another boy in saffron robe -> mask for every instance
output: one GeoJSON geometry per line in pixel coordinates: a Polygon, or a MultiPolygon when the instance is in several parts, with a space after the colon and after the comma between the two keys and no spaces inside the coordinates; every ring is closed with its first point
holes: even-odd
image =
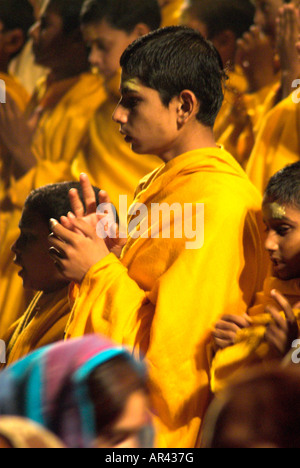
{"type": "Polygon", "coordinates": [[[43,5],[38,20],[31,29],[30,33],[33,40],[33,48],[36,62],[46,67],[49,72],[38,84],[27,108],[25,117],[16,113],[16,107],[8,98],[5,107],[5,114],[0,113],[0,138],[4,138],[13,162],[18,166],[18,171],[10,180],[10,185],[6,191],[0,214],[1,241],[0,246],[0,311],[0,329],[7,329],[23,312],[26,305],[23,289],[15,267],[12,263],[11,246],[16,240],[18,235],[18,224],[26,198],[33,189],[52,183],[73,180],[71,166],[84,137],[88,124],[94,112],[103,100],[105,95],[100,77],[91,73],[89,69],[88,54],[80,29],[80,12],[84,0],[47,0],[43,5]]]}
{"type": "MultiPolygon", "coordinates": [[[[80,189],[80,184],[75,182],[67,182],[56,184],[51,184],[35,190],[27,198],[19,225],[20,235],[12,247],[15,257],[14,262],[17,266],[24,288],[36,291],[36,295],[23,315],[6,331],[1,330],[1,337],[7,346],[6,366],[26,355],[32,351],[43,346],[63,339],[65,329],[71,309],[69,298],[69,282],[56,268],[49,254],[49,216],[55,216],[59,217],[65,215],[70,211],[71,207],[68,195],[72,188],[80,189]]],[[[93,188],[95,204],[98,197],[99,189],[93,188]]]]}
{"type": "MultiPolygon", "coordinates": [[[[70,218],[62,225],[52,222],[53,236],[50,242],[57,251],[52,256],[68,280],[74,280],[80,285],[66,332],[67,339],[95,331],[103,333],[116,341],[132,348],[136,356],[145,357],[149,367],[157,433],[156,445],[162,447],[193,447],[197,445],[201,422],[209,400],[209,360],[206,352],[215,318],[232,309],[241,314],[247,310],[263,282],[265,274],[264,253],[261,242],[261,198],[235,159],[216,144],[213,135],[213,125],[223,99],[222,87],[224,74],[220,57],[213,45],[192,29],[183,27],[170,27],[153,32],[135,41],[122,55],[121,99],[113,115],[126,141],[138,155],[153,154],[160,157],[163,165],[142,179],[135,193],[135,204],[130,208],[128,239],[118,259],[115,247],[125,239],[112,233],[104,240],[97,236],[95,228],[89,224],[95,215],[89,214],[83,219],[70,218]],[[162,221],[158,215],[161,209],[166,209],[162,221]],[[71,230],[75,227],[81,232],[71,230]]],[[[82,176],[83,186],[89,185],[86,176],[82,176]]],[[[75,215],[78,204],[74,204],[75,215]]]]}
{"type": "Polygon", "coordinates": [[[266,279],[263,291],[258,294],[254,306],[250,308],[244,317],[237,317],[232,314],[224,316],[216,325],[214,333],[215,345],[219,348],[213,360],[212,373],[212,390],[217,393],[228,384],[241,370],[258,363],[263,363],[267,366],[270,361],[282,359],[291,348],[292,343],[298,336],[300,297],[300,216],[300,161],[285,167],[274,175],[270,180],[265,192],[263,203],[263,211],[267,234],[265,247],[269,254],[272,264],[272,275],[266,279]]]}

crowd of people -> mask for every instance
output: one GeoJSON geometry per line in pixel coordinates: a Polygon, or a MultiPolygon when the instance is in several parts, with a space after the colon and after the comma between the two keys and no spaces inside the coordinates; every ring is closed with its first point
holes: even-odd
{"type": "Polygon", "coordinates": [[[298,121],[300,73],[300,9],[296,1],[269,0],[0,0],[0,85],[6,99],[0,105],[0,339],[6,350],[0,369],[0,448],[299,448],[297,398],[300,380],[298,348],[300,333],[300,128],[298,121]]]}

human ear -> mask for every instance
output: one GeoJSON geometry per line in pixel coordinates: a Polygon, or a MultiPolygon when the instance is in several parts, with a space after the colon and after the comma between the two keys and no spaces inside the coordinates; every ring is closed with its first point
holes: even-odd
{"type": "Polygon", "coordinates": [[[18,53],[21,49],[24,44],[25,40],[24,34],[22,30],[20,29],[14,29],[14,30],[6,32],[3,46],[3,50],[4,50],[6,54],[10,56],[18,53]]]}
{"type": "Polygon", "coordinates": [[[150,31],[149,27],[146,24],[142,23],[138,23],[135,27],[132,33],[131,33],[136,39],[145,35],[149,33],[150,31]]]}
{"type": "Polygon", "coordinates": [[[188,90],[184,90],[180,93],[179,98],[179,100],[177,110],[178,119],[178,123],[182,125],[183,124],[187,122],[194,114],[198,112],[199,106],[198,101],[195,95],[192,91],[188,90]]]}

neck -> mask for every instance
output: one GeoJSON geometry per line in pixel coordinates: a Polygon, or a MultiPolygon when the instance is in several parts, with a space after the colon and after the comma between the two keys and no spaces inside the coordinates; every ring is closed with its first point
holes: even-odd
{"type": "Polygon", "coordinates": [[[180,135],[178,139],[171,148],[167,149],[160,154],[158,156],[166,163],[171,160],[182,154],[199,149],[206,148],[217,148],[218,146],[215,141],[213,130],[213,128],[201,126],[198,123],[197,128],[190,129],[190,131],[185,132],[184,135],[180,135]]]}
{"type": "Polygon", "coordinates": [[[89,66],[84,66],[80,67],[76,66],[74,67],[63,69],[59,68],[55,69],[55,68],[51,70],[51,76],[54,82],[55,81],[59,81],[61,80],[75,77],[89,70],[89,66]]]}

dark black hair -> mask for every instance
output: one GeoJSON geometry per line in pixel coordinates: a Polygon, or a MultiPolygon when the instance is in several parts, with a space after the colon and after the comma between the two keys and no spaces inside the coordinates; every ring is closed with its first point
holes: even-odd
{"type": "Polygon", "coordinates": [[[80,14],[82,7],[84,3],[84,0],[50,0],[49,6],[49,10],[53,11],[61,17],[63,21],[63,30],[65,34],[71,34],[76,31],[80,29],[80,14]]]}
{"type": "Polygon", "coordinates": [[[82,8],[81,19],[82,24],[96,23],[105,19],[113,28],[122,30],[128,33],[131,33],[137,24],[142,23],[147,25],[151,31],[160,27],[161,23],[161,14],[159,5],[157,0],[86,0],[82,8]]]}
{"type": "Polygon", "coordinates": [[[27,37],[28,31],[35,21],[33,5],[27,0],[0,0],[0,20],[3,24],[5,30],[22,29],[24,36],[24,43],[27,37]]]}
{"type": "Polygon", "coordinates": [[[124,411],[124,408],[129,397],[136,391],[142,391],[148,394],[148,390],[147,375],[144,369],[128,357],[124,355],[120,355],[113,358],[96,368],[90,375],[88,379],[88,384],[90,397],[95,407],[95,412],[97,433],[101,434],[106,431],[109,433],[109,429],[121,416],[124,411]]]}
{"type": "Polygon", "coordinates": [[[274,175],[270,179],[264,194],[264,200],[273,201],[278,201],[279,203],[296,206],[300,209],[300,160],[298,162],[288,165],[279,171],[274,175]]]}
{"type": "MultiPolygon", "coordinates": [[[[34,190],[30,193],[25,202],[24,209],[33,212],[38,213],[44,221],[48,224],[50,219],[53,218],[59,220],[61,216],[65,216],[72,210],[68,194],[71,188],[76,188],[84,205],[84,201],[81,187],[79,182],[61,182],[63,183],[50,184],[34,190]]],[[[98,204],[98,196],[100,189],[96,187],[93,187],[95,195],[96,204],[98,204]]]]}
{"type": "Polygon", "coordinates": [[[168,106],[172,98],[179,95],[185,88],[193,92],[200,103],[200,108],[197,118],[204,126],[212,127],[223,101],[223,85],[226,74],[223,70],[222,61],[219,54],[211,42],[205,40],[199,32],[183,26],[170,26],[150,33],[136,40],[126,49],[121,58],[120,63],[126,75],[140,80],[142,84],[159,92],[163,105],[168,106]]]}
{"type": "Polygon", "coordinates": [[[212,40],[216,35],[226,30],[230,30],[239,38],[249,29],[254,22],[255,8],[251,0],[201,0],[193,3],[186,11],[201,22],[205,24],[208,32],[208,39],[212,40]]]}
{"type": "Polygon", "coordinates": [[[202,448],[300,448],[300,413],[299,409],[300,387],[300,374],[298,365],[283,366],[270,364],[268,369],[262,366],[254,367],[241,374],[239,379],[225,389],[213,402],[207,413],[204,425],[202,448]]]}

